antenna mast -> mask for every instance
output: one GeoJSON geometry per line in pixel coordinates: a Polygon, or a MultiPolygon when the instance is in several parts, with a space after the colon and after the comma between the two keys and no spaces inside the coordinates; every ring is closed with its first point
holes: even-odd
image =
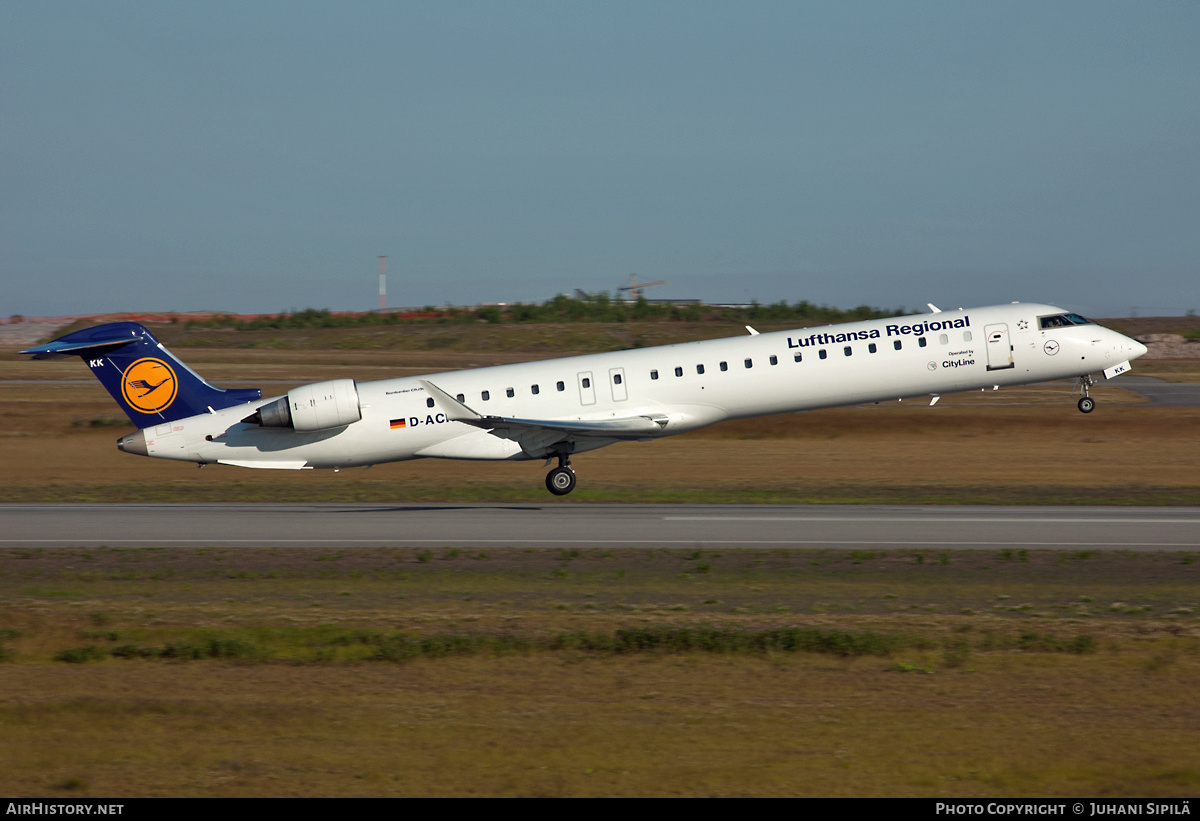
{"type": "Polygon", "coordinates": [[[378,256],[380,265],[379,282],[379,308],[382,312],[386,307],[386,262],[387,256],[378,256]]]}

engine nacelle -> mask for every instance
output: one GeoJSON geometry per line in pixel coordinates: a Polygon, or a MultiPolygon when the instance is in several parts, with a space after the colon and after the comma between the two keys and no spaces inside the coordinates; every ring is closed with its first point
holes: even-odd
{"type": "Polygon", "coordinates": [[[350,379],[339,379],[297,387],[285,396],[259,408],[255,413],[242,421],[266,427],[278,427],[291,428],[298,431],[316,431],[345,426],[362,419],[361,408],[355,380],[350,379]]]}

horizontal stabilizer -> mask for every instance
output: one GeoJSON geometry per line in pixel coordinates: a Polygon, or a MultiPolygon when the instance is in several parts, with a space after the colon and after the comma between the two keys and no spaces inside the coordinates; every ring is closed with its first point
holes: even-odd
{"type": "Polygon", "coordinates": [[[123,324],[116,326],[111,325],[88,329],[51,342],[20,351],[21,354],[31,355],[38,360],[61,358],[70,355],[85,357],[93,357],[114,351],[124,346],[144,339],[145,335],[123,324]]]}

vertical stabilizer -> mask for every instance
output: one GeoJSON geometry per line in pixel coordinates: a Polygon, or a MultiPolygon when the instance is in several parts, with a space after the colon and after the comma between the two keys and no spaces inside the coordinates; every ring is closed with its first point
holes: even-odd
{"type": "Polygon", "coordinates": [[[42,359],[75,355],[82,359],[135,424],[141,428],[185,418],[214,410],[252,402],[262,397],[259,389],[222,389],[211,385],[168,351],[144,326],[134,322],[122,322],[103,325],[78,331],[21,352],[42,359]]]}

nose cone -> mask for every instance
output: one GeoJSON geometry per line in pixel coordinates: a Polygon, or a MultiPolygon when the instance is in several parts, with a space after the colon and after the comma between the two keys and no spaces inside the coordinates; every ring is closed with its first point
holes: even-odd
{"type": "Polygon", "coordinates": [[[135,433],[126,435],[118,439],[117,446],[120,451],[144,456],[148,456],[148,453],[144,430],[140,430],[135,433]]]}
{"type": "Polygon", "coordinates": [[[1129,360],[1135,359],[1144,355],[1148,352],[1147,346],[1137,340],[1127,338],[1127,347],[1130,352],[1129,360]]]}

